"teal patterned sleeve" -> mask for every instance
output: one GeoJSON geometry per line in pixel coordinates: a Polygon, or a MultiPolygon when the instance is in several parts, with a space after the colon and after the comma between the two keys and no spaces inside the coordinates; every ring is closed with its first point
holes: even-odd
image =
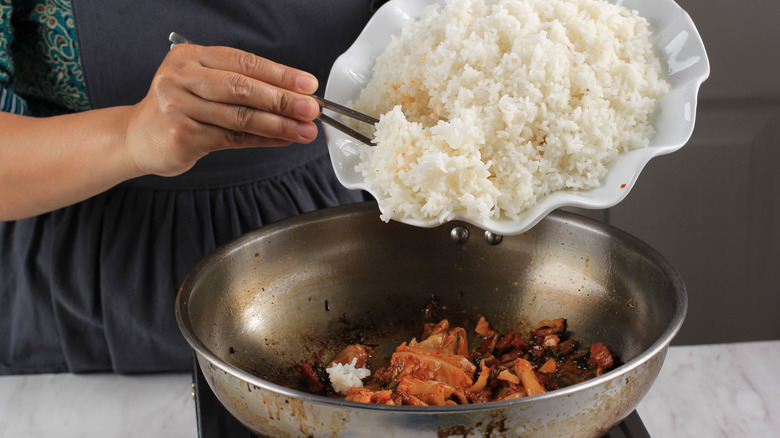
{"type": "Polygon", "coordinates": [[[14,31],[11,20],[13,15],[13,6],[10,0],[0,0],[0,111],[21,114],[26,113],[26,105],[25,101],[10,90],[10,81],[13,74],[14,65],[11,57],[10,46],[13,40],[14,35],[14,31]]]}
{"type": "Polygon", "coordinates": [[[27,112],[26,102],[15,94],[4,87],[0,87],[0,111],[14,113],[22,115],[27,112]]]}

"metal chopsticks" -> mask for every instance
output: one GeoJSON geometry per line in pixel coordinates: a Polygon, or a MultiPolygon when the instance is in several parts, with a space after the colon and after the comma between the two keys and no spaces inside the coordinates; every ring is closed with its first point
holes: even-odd
{"type": "MultiPolygon", "coordinates": [[[[335,112],[372,125],[376,124],[380,120],[333,102],[327,100],[315,95],[311,96],[317,101],[321,108],[331,110],[335,112]]],[[[370,146],[374,145],[370,138],[351,128],[326,115],[321,111],[318,117],[321,121],[358,140],[370,146]]]]}

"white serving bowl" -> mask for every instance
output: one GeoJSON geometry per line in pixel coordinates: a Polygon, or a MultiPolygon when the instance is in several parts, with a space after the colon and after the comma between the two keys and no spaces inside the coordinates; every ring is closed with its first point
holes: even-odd
{"type": "MultiPolygon", "coordinates": [[[[620,155],[609,165],[607,174],[599,187],[585,191],[560,191],[549,194],[514,220],[502,218],[477,221],[456,212],[453,220],[461,220],[501,235],[513,235],[527,231],[554,209],[567,206],[596,209],[610,207],[620,202],[630,191],[643,168],[651,158],[676,151],[686,144],[693,132],[699,87],[709,75],[710,68],[703,42],[690,16],[672,0],[616,0],[615,2],[635,10],[649,21],[655,38],[655,46],[670,87],[669,92],[658,100],[653,123],[656,133],[648,147],[633,150],[620,155]]],[[[357,99],[362,88],[369,82],[376,57],[382,53],[394,35],[399,35],[402,28],[407,22],[418,19],[428,5],[436,3],[445,4],[446,0],[392,0],[379,9],[350,48],[337,59],[331,70],[325,93],[327,99],[343,104],[357,99]]],[[[370,190],[363,176],[354,169],[359,162],[358,141],[327,125],[324,129],[334,169],[340,182],[349,189],[365,190],[376,198],[380,209],[385,213],[384,200],[380,194],[370,190]]],[[[400,218],[400,222],[422,227],[435,227],[442,223],[436,218],[424,221],[400,218]]]]}

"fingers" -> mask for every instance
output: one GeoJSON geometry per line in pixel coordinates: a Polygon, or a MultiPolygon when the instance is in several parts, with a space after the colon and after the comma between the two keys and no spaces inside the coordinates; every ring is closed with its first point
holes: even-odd
{"type": "Polygon", "coordinates": [[[300,121],[269,112],[246,106],[240,106],[204,101],[192,108],[188,112],[192,119],[202,123],[215,125],[229,131],[240,132],[256,136],[281,139],[289,142],[308,143],[314,140],[317,135],[317,126],[311,121],[300,121]]]}
{"type": "Polygon", "coordinates": [[[317,79],[308,73],[282,65],[248,53],[224,47],[206,47],[186,45],[177,47],[175,67],[167,69],[167,73],[158,74],[159,96],[165,100],[159,104],[164,107],[174,101],[176,108],[168,108],[169,112],[182,111],[201,123],[215,125],[230,131],[241,132],[267,138],[276,138],[292,142],[308,143],[316,137],[317,128],[311,121],[319,115],[319,105],[308,94],[317,89],[317,79]],[[171,100],[169,94],[181,87],[191,94],[194,100],[185,95],[171,100]]]}
{"type": "Polygon", "coordinates": [[[200,134],[212,144],[220,144],[224,149],[233,148],[260,147],[274,147],[287,146],[293,142],[277,138],[270,138],[252,134],[242,131],[233,131],[215,126],[206,126],[200,134]]]}
{"type": "Polygon", "coordinates": [[[205,67],[211,69],[235,73],[255,79],[277,87],[301,94],[311,94],[315,92],[318,86],[317,79],[309,73],[279,64],[247,52],[225,47],[202,47],[195,54],[195,59],[205,67]]]}
{"type": "Polygon", "coordinates": [[[313,98],[237,73],[219,70],[205,69],[202,73],[193,76],[184,85],[189,91],[205,100],[249,107],[303,121],[312,121],[319,113],[319,106],[313,98]]]}
{"type": "Polygon", "coordinates": [[[312,120],[320,112],[316,101],[307,96],[315,92],[319,83],[314,76],[306,72],[279,64],[247,52],[225,47],[186,46],[181,48],[188,51],[186,56],[204,68],[201,74],[190,76],[200,80],[189,83],[190,91],[208,100],[249,106],[304,120],[312,120]]]}

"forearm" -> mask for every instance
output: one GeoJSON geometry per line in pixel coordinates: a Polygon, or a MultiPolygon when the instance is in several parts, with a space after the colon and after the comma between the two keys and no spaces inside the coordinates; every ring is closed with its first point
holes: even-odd
{"type": "Polygon", "coordinates": [[[123,181],[143,174],[135,166],[125,145],[126,117],[130,107],[119,107],[48,118],[36,118],[0,113],[0,220],[13,220],[45,213],[83,200],[102,192],[123,181]]]}

